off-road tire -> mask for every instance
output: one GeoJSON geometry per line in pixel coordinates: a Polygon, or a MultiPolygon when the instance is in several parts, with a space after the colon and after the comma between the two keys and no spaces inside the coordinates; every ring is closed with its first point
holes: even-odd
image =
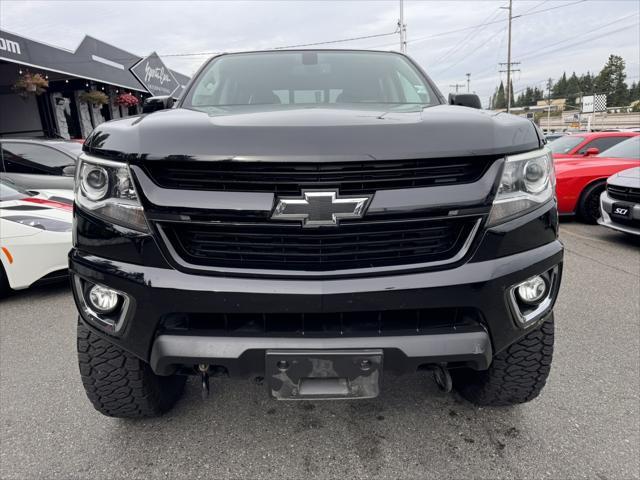
{"type": "Polygon", "coordinates": [[[161,376],[155,375],[148,364],[93,333],[79,321],[77,329],[77,345],[79,366],[82,380],[87,395],[96,410],[109,417],[135,418],[159,416],[170,409],[180,397],[183,391],[186,377],[177,375],[169,376],[161,376]]]}
{"type": "Polygon", "coordinates": [[[581,194],[578,206],[578,217],[584,222],[590,224],[596,224],[598,219],[601,215],[600,204],[600,196],[605,188],[605,182],[599,182],[588,186],[581,194]]]}
{"type": "Polygon", "coordinates": [[[537,397],[545,385],[549,373],[552,360],[554,339],[554,323],[553,314],[550,314],[544,323],[538,328],[530,332],[520,340],[494,356],[492,363],[488,370],[482,371],[477,371],[469,369],[453,370],[454,387],[465,399],[479,406],[505,406],[528,402],[537,397]]]}

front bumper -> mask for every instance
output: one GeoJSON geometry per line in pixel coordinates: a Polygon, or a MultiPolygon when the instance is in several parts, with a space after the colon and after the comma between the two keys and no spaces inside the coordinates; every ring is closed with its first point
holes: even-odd
{"type": "Polygon", "coordinates": [[[640,204],[634,203],[627,201],[614,199],[609,196],[606,190],[600,196],[602,217],[598,219],[598,223],[603,226],[619,231],[634,235],[640,236],[640,204]],[[612,214],[614,204],[617,206],[623,206],[629,209],[630,215],[628,219],[621,221],[612,214]]]}
{"type": "MultiPolygon", "coordinates": [[[[516,341],[527,332],[518,323],[506,293],[510,286],[559,266],[558,285],[560,281],[563,245],[555,240],[537,248],[493,259],[466,263],[450,270],[377,277],[323,280],[275,279],[199,276],[172,269],[138,265],[106,259],[74,249],[70,257],[71,274],[87,281],[104,284],[133,298],[119,336],[110,336],[95,326],[83,311],[81,291],[74,287],[74,294],[84,323],[97,333],[149,363],[158,374],[172,373],[178,366],[205,363],[224,366],[234,377],[263,371],[265,351],[274,348],[318,349],[335,348],[348,349],[379,348],[384,350],[386,370],[409,371],[423,364],[444,363],[464,364],[479,369],[487,368],[493,355],[516,341]],[[480,313],[480,322],[475,326],[462,329],[435,329],[419,335],[312,339],[301,338],[248,337],[168,335],[160,331],[161,319],[174,311],[208,315],[216,313],[262,313],[287,315],[293,312],[328,313],[336,312],[417,309],[471,308],[480,313]]],[[[528,328],[542,322],[553,306],[557,292],[557,284],[552,290],[553,297],[548,309],[528,328]]]]}

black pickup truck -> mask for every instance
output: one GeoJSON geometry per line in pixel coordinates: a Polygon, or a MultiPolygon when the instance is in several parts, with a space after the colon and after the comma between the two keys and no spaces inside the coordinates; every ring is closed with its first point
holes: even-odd
{"type": "Polygon", "coordinates": [[[388,52],[345,50],[297,50],[236,53],[216,56],[203,65],[175,104],[169,96],[148,99],[144,115],[100,124],[86,141],[77,169],[74,238],[69,264],[79,316],[77,339],[80,371],[87,394],[97,410],[113,417],[161,415],[178,400],[188,375],[198,375],[206,393],[210,374],[265,378],[266,391],[276,399],[357,399],[378,396],[384,372],[431,371],[442,390],[457,389],[463,397],[479,405],[508,405],[533,400],[543,388],[550,370],[554,331],[553,308],[562,275],[563,247],[559,241],[552,158],[538,129],[527,119],[481,110],[478,96],[465,94],[445,99],[421,68],[406,55],[388,52]]]}

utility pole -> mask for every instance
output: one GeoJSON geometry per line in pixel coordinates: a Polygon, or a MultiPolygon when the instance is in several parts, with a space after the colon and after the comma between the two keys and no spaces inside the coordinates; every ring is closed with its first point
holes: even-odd
{"type": "Polygon", "coordinates": [[[471,73],[466,73],[467,81],[467,93],[470,93],[470,79],[471,73]]]}
{"type": "Polygon", "coordinates": [[[449,85],[449,87],[454,88],[455,88],[455,91],[457,95],[460,87],[464,87],[464,84],[461,84],[458,83],[454,84],[449,85]]]}
{"type": "Polygon", "coordinates": [[[548,105],[547,126],[547,134],[551,133],[550,132],[550,122],[551,102],[551,94],[552,82],[552,78],[549,78],[547,82],[548,94],[548,105]]]}
{"type": "Polygon", "coordinates": [[[499,65],[506,65],[507,81],[507,113],[510,113],[511,103],[512,100],[511,95],[511,73],[518,70],[512,70],[512,66],[520,63],[511,61],[512,28],[512,22],[513,18],[517,18],[519,16],[513,17],[512,12],[512,1],[514,0],[509,0],[509,7],[499,7],[504,9],[508,9],[508,56],[506,64],[502,63],[499,65]]]}
{"type": "Polygon", "coordinates": [[[400,13],[400,17],[398,23],[399,32],[400,40],[400,50],[402,53],[406,53],[406,47],[407,43],[406,38],[406,25],[404,21],[404,9],[403,0],[399,0],[400,13]]]}

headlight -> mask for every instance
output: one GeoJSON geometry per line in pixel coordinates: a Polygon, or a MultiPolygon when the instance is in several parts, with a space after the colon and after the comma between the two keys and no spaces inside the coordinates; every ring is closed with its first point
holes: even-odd
{"type": "Polygon", "coordinates": [[[109,221],[144,233],[149,231],[144,215],[143,209],[139,201],[128,166],[123,163],[93,158],[84,154],[80,156],[77,172],[75,191],[75,201],[77,206],[109,221]]]}
{"type": "Polygon", "coordinates": [[[552,155],[551,151],[546,147],[539,150],[507,157],[504,167],[499,188],[488,221],[488,226],[492,226],[528,212],[545,203],[554,197],[555,187],[555,178],[552,155]]]}

